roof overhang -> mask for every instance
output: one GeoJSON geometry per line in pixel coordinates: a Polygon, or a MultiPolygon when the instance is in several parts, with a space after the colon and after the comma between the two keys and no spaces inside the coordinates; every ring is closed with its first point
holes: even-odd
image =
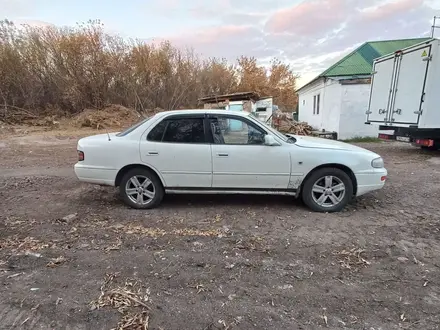
{"type": "Polygon", "coordinates": [[[256,101],[260,99],[260,97],[258,93],[254,92],[239,92],[235,93],[219,95],[212,95],[203,97],[198,100],[199,102],[206,103],[214,103],[223,102],[227,100],[230,101],[252,100],[256,101]]]}
{"type": "Polygon", "coordinates": [[[297,93],[319,81],[321,78],[325,80],[328,79],[338,81],[342,84],[356,84],[355,80],[359,82],[356,83],[363,84],[368,83],[364,80],[371,78],[371,74],[360,74],[362,75],[358,75],[336,76],[319,76],[305,85],[300,88],[296,91],[297,93]]]}
{"type": "Polygon", "coordinates": [[[326,78],[322,76],[319,76],[315,78],[303,86],[296,90],[296,94],[297,93],[303,90],[317,82],[321,79],[322,79],[326,78]]]}

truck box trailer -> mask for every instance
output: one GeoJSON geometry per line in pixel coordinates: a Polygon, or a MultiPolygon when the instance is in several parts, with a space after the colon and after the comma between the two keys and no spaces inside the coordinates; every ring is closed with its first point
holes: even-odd
{"type": "Polygon", "coordinates": [[[366,115],[366,124],[379,125],[379,138],[392,139],[409,142],[424,147],[436,149],[440,149],[440,39],[431,39],[418,44],[376,59],[373,64],[370,98],[369,105],[366,115]]]}

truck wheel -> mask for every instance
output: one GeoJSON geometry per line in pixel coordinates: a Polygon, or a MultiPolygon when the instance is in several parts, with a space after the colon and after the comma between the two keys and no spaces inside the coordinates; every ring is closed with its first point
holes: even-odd
{"type": "Polygon", "coordinates": [[[435,151],[440,150],[440,146],[439,145],[435,145],[430,147],[426,146],[421,146],[422,151],[423,150],[430,151],[435,151]]]}
{"type": "Polygon", "coordinates": [[[336,168],[322,168],[313,172],[304,184],[302,192],[302,198],[305,204],[311,209],[316,212],[339,212],[346,206],[353,196],[353,183],[350,177],[343,170],[336,168]]]}
{"type": "Polygon", "coordinates": [[[125,204],[133,208],[140,209],[151,209],[157,207],[162,201],[164,194],[164,189],[159,179],[155,174],[148,170],[143,168],[134,168],[126,173],[123,177],[119,188],[120,190],[120,195],[125,204]]]}

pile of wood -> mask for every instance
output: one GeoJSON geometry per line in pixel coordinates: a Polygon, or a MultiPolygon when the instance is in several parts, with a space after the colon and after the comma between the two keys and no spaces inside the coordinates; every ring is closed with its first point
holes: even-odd
{"type": "Polygon", "coordinates": [[[117,128],[128,127],[137,121],[139,121],[141,117],[139,113],[132,109],[127,108],[120,105],[110,105],[100,110],[94,109],[86,109],[84,110],[73,118],[76,127],[88,127],[98,129],[117,128]]]}
{"type": "Polygon", "coordinates": [[[279,124],[278,131],[291,134],[307,136],[312,134],[312,127],[305,122],[290,121],[284,120],[279,124]]]}
{"type": "Polygon", "coordinates": [[[126,128],[134,124],[143,118],[154,114],[163,109],[149,110],[142,114],[135,110],[130,108],[127,108],[121,105],[112,104],[100,109],[85,109],[74,117],[72,119],[72,125],[78,127],[88,127],[98,129],[113,129],[126,128]]]}
{"type": "Polygon", "coordinates": [[[38,115],[27,110],[22,108],[10,105],[0,105],[0,112],[1,120],[5,123],[13,125],[14,124],[21,124],[26,122],[30,120],[38,119],[38,115]]]}
{"type": "Polygon", "coordinates": [[[286,133],[298,135],[311,135],[313,129],[310,125],[305,122],[294,121],[289,113],[279,111],[274,112],[272,121],[275,128],[282,133],[286,133]]]}

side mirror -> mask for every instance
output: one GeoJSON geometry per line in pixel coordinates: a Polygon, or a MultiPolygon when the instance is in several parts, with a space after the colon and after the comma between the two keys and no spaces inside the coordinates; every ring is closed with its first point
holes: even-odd
{"type": "Polygon", "coordinates": [[[279,146],[280,144],[280,143],[276,141],[274,137],[271,135],[268,134],[264,136],[264,144],[268,146],[279,146]]]}

